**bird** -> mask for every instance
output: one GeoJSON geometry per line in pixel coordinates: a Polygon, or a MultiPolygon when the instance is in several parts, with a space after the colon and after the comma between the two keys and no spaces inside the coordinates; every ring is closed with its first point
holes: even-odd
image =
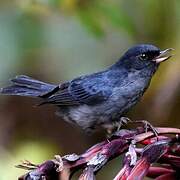
{"type": "Polygon", "coordinates": [[[48,104],[52,104],[58,107],[56,114],[62,119],[76,126],[78,126],[87,132],[92,132],[95,130],[108,127],[108,126],[117,122],[122,123],[123,121],[121,118],[134,106],[138,103],[150,84],[152,78],[156,71],[157,71],[160,64],[168,59],[172,56],[171,52],[172,48],[161,50],[154,45],[148,44],[137,44],[126,51],[114,64],[99,72],[86,75],[82,75],[72,80],[61,83],[56,85],[56,84],[47,83],[37,80],[25,75],[19,75],[11,79],[12,85],[0,89],[0,94],[32,97],[41,99],[40,105],[48,104]]]}

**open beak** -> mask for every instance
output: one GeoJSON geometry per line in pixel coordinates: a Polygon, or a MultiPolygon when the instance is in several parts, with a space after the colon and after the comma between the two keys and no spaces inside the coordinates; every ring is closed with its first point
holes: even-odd
{"type": "Polygon", "coordinates": [[[171,55],[172,50],[175,50],[172,48],[168,48],[168,49],[161,51],[160,50],[160,55],[154,58],[153,61],[154,61],[158,64],[164,61],[165,61],[171,57],[172,57],[172,53],[171,55]]]}

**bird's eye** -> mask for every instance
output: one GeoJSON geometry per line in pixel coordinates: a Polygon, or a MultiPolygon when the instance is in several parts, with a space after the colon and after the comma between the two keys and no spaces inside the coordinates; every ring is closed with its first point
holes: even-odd
{"type": "Polygon", "coordinates": [[[140,59],[143,60],[147,60],[148,56],[144,53],[140,55],[140,59]]]}

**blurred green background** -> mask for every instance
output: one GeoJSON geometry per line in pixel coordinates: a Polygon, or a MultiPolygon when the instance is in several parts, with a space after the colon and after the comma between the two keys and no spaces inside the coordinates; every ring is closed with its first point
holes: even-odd
{"type": "MultiPolygon", "coordinates": [[[[154,44],[163,49],[171,47],[176,49],[174,57],[169,61],[164,63],[156,74],[149,89],[141,102],[127,115],[133,119],[147,119],[155,126],[166,126],[179,127],[180,108],[180,55],[179,51],[180,45],[180,1],[176,0],[133,0],[135,1],[127,0],[0,0],[0,87],[4,86],[8,83],[8,79],[18,74],[25,74],[49,82],[59,83],[77,76],[88,73],[95,72],[102,69],[116,61],[122,54],[126,50],[131,46],[138,43],[149,43],[154,44]]],[[[90,136],[85,135],[82,131],[64,122],[54,115],[55,107],[49,106],[33,108],[38,101],[29,98],[17,97],[10,97],[0,96],[0,180],[15,179],[26,172],[13,167],[22,160],[27,159],[35,163],[39,163],[47,159],[52,158],[56,154],[81,153],[93,144],[103,139],[104,135],[100,133],[90,136]]],[[[120,165],[120,159],[118,158],[106,166],[97,176],[98,179],[112,179],[118,172],[120,165]]]]}

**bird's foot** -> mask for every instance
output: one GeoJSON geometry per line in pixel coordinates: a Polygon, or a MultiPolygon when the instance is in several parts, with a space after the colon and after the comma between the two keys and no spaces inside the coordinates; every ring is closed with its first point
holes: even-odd
{"type": "Polygon", "coordinates": [[[114,124],[115,129],[116,127],[116,131],[119,131],[123,125],[125,125],[129,123],[130,122],[132,122],[130,118],[126,117],[121,117],[119,121],[116,121],[114,124]]]}
{"type": "Polygon", "coordinates": [[[133,122],[132,121],[130,118],[126,117],[121,117],[120,119],[121,125],[125,125],[129,123],[129,122],[133,122]]]}
{"type": "Polygon", "coordinates": [[[119,131],[123,125],[125,125],[129,123],[127,122],[132,122],[131,119],[130,119],[127,117],[121,117],[119,121],[116,121],[112,123],[105,126],[104,126],[107,132],[107,137],[110,138],[114,133],[119,131]]]}
{"type": "Polygon", "coordinates": [[[136,123],[140,123],[144,124],[145,132],[149,131],[147,130],[149,129],[153,132],[156,137],[158,138],[158,132],[154,126],[149,122],[145,120],[139,120],[135,121],[132,122],[136,123]]]}

